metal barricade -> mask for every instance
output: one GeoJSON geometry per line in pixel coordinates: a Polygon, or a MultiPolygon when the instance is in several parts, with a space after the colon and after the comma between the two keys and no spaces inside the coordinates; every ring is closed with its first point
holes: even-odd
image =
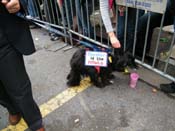
{"type": "MultiPolygon", "coordinates": [[[[115,32],[118,37],[122,27],[122,37],[121,43],[124,51],[131,51],[133,55],[135,55],[137,59],[136,62],[149,69],[175,82],[175,73],[171,73],[175,71],[175,56],[172,55],[175,51],[174,45],[175,41],[175,34],[172,30],[168,32],[163,30],[163,26],[173,24],[170,19],[173,19],[169,17],[167,21],[167,10],[166,10],[169,0],[129,0],[125,1],[121,0],[115,0],[112,10],[112,24],[115,32]],[[126,6],[123,17],[120,16],[119,7],[121,6],[126,6]],[[155,15],[159,15],[160,21],[158,19],[158,25],[152,24],[157,20],[152,17],[155,15]],[[162,35],[165,31],[169,35],[162,35]],[[128,47],[127,43],[132,43],[131,46],[128,47]],[[122,25],[120,19],[124,19],[123,23],[122,25]],[[134,19],[132,22],[131,20],[134,15],[134,19]],[[130,27],[135,28],[131,30],[130,31],[130,27]],[[168,71],[171,65],[172,69],[168,71]],[[166,46],[162,44],[168,44],[166,46]],[[142,36],[144,39],[143,41],[142,36]]],[[[48,30],[48,31],[64,37],[66,43],[72,48],[76,42],[87,41],[93,44],[106,48],[111,48],[110,41],[103,24],[101,17],[100,9],[99,0],[28,0],[28,19],[32,20],[36,24],[48,30]]]]}

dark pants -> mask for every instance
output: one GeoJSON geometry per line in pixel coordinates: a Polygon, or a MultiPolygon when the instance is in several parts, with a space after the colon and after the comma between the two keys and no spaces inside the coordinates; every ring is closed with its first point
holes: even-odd
{"type": "MultiPolygon", "coordinates": [[[[137,9],[133,8],[128,8],[127,24],[126,39],[126,43],[125,48],[126,46],[125,50],[127,51],[131,51],[132,52],[133,45],[134,41],[134,35],[136,20],[137,9]]],[[[118,30],[117,32],[118,38],[121,44],[122,44],[122,48],[124,48],[124,41],[125,25],[125,18],[126,13],[125,12],[123,16],[118,15],[118,30]]],[[[141,17],[144,13],[144,11],[143,10],[139,10],[139,16],[137,17],[141,17]]],[[[119,12],[118,14],[120,14],[119,12]]]]}
{"type": "Polygon", "coordinates": [[[90,21],[90,16],[92,13],[93,9],[93,5],[92,0],[90,0],[86,2],[86,0],[75,0],[76,10],[77,15],[78,19],[78,25],[83,32],[83,35],[87,36],[91,38],[95,37],[94,36],[93,28],[90,21]]]}
{"type": "Polygon", "coordinates": [[[175,31],[175,15],[174,17],[174,33],[175,31]]]}
{"type": "Polygon", "coordinates": [[[20,113],[24,119],[31,130],[35,131],[41,127],[42,127],[42,118],[38,107],[34,100],[32,95],[31,84],[28,76],[26,71],[22,55],[17,51],[8,43],[0,43],[0,104],[7,108],[9,112],[9,113],[14,114],[20,113]]]}
{"type": "Polygon", "coordinates": [[[42,14],[42,10],[40,8],[41,3],[42,5],[42,1],[40,0],[26,0],[29,2],[28,5],[29,14],[31,15],[30,13],[31,13],[30,11],[31,11],[31,7],[29,6],[32,6],[31,4],[33,4],[33,10],[33,12],[32,13],[34,13],[34,14],[31,14],[36,16],[32,16],[34,17],[39,17],[40,20],[44,19],[43,18],[42,14]]]}
{"type": "Polygon", "coordinates": [[[58,5],[56,0],[44,0],[44,9],[46,17],[46,21],[52,24],[60,25],[58,24],[62,23],[60,21],[61,15],[59,11],[58,5]]]}

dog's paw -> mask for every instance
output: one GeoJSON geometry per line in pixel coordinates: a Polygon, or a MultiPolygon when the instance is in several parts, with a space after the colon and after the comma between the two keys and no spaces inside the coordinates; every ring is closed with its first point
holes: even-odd
{"type": "Polygon", "coordinates": [[[66,78],[67,78],[68,81],[70,78],[70,74],[68,74],[66,78]]]}
{"type": "Polygon", "coordinates": [[[102,85],[96,85],[97,88],[104,88],[106,86],[102,85]]]}
{"type": "Polygon", "coordinates": [[[128,66],[132,69],[138,69],[139,67],[135,62],[133,63],[128,64],[128,66]]]}
{"type": "Polygon", "coordinates": [[[107,80],[104,82],[102,83],[106,86],[113,84],[114,82],[114,81],[110,79],[108,80],[107,80]]]}
{"type": "Polygon", "coordinates": [[[98,88],[104,88],[106,86],[101,82],[97,82],[92,84],[98,88]]]}
{"type": "Polygon", "coordinates": [[[109,79],[112,80],[110,79],[115,79],[115,75],[114,74],[110,74],[108,79],[109,79]]]}
{"type": "Polygon", "coordinates": [[[67,84],[69,87],[78,86],[80,85],[80,82],[72,82],[68,81],[67,84]]]}

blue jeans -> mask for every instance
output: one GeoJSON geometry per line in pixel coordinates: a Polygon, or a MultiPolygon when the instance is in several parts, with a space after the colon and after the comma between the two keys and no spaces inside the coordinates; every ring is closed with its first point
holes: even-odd
{"type": "Polygon", "coordinates": [[[33,17],[37,17],[37,15],[35,7],[36,7],[33,2],[33,0],[28,0],[28,11],[29,15],[33,17]]]}
{"type": "Polygon", "coordinates": [[[174,17],[174,33],[175,31],[175,15],[174,17]]]}
{"type": "Polygon", "coordinates": [[[44,0],[44,1],[43,5],[44,3],[44,9],[47,22],[58,25],[60,24],[60,20],[59,22],[60,18],[60,13],[58,9],[58,5],[56,0],[44,0]]]}
{"type": "MultiPolygon", "coordinates": [[[[156,27],[160,27],[162,16],[162,14],[151,12],[148,13],[143,15],[144,16],[140,17],[138,25],[137,39],[136,48],[136,54],[140,55],[141,57],[143,53],[143,51],[145,40],[146,31],[147,27],[147,23],[149,15],[149,14],[150,13],[150,22],[147,41],[146,53],[148,53],[150,49],[151,42],[153,30],[156,27]]],[[[166,7],[164,22],[163,21],[163,26],[170,25],[172,25],[174,22],[174,17],[169,9],[170,7],[170,1],[168,0],[167,9],[166,7]]]]}
{"type": "MultiPolygon", "coordinates": [[[[71,29],[73,26],[73,18],[74,14],[71,9],[73,9],[75,8],[74,4],[75,5],[74,1],[71,2],[71,0],[66,0],[68,1],[63,0],[62,10],[63,14],[62,13],[63,17],[61,17],[65,19],[64,20],[63,22],[65,22],[65,26],[66,26],[70,25],[71,29]],[[72,3],[72,8],[71,6],[72,3]],[[67,11],[67,13],[65,12],[67,11]],[[66,9],[67,7],[67,10],[66,9]]],[[[74,12],[76,11],[73,10],[73,12],[74,12]]]]}
{"type": "Polygon", "coordinates": [[[78,25],[83,32],[84,35],[92,38],[93,36],[93,28],[90,21],[90,15],[92,12],[92,0],[88,0],[87,7],[86,4],[86,0],[75,0],[76,11],[77,13],[78,21],[78,25]],[[88,13],[87,11],[88,9],[88,13]]]}
{"type": "MultiPolygon", "coordinates": [[[[132,51],[132,48],[134,40],[134,35],[136,20],[136,14],[137,10],[134,8],[128,8],[128,16],[127,25],[126,40],[126,50],[132,51]]],[[[120,13],[117,14],[119,14],[118,17],[118,23],[117,27],[118,25],[117,29],[118,28],[117,32],[118,38],[122,46],[123,49],[124,47],[124,40],[125,24],[125,17],[126,13],[125,12],[123,16],[120,16],[120,13]]],[[[139,11],[139,17],[143,15],[144,13],[144,11],[140,10],[139,11]]]]}

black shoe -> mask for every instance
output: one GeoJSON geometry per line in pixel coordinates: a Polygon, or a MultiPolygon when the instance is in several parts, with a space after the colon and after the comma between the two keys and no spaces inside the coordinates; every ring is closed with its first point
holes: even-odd
{"type": "Polygon", "coordinates": [[[51,37],[50,40],[52,41],[56,41],[60,39],[60,36],[56,35],[58,34],[53,33],[49,36],[51,37]]]}
{"type": "Polygon", "coordinates": [[[173,81],[172,83],[166,84],[160,84],[160,87],[161,91],[165,92],[166,93],[175,93],[175,83],[173,81]]]}

